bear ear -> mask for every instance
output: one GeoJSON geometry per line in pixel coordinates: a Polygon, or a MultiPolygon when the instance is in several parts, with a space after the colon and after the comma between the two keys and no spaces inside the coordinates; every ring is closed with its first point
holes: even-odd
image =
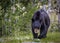
{"type": "Polygon", "coordinates": [[[41,16],[40,15],[40,11],[37,11],[36,14],[37,17],[41,16]]]}
{"type": "Polygon", "coordinates": [[[38,20],[40,16],[40,11],[37,11],[36,14],[36,20],[38,20]]]}

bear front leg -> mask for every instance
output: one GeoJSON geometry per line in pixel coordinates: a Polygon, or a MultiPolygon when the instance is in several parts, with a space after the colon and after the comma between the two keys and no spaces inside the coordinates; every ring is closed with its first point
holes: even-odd
{"type": "Polygon", "coordinates": [[[38,38],[41,39],[41,38],[45,38],[47,33],[47,29],[46,26],[42,25],[40,29],[40,34],[38,38]]]}
{"type": "Polygon", "coordinates": [[[32,29],[33,38],[35,39],[38,38],[38,33],[34,32],[37,30],[32,29]]]}

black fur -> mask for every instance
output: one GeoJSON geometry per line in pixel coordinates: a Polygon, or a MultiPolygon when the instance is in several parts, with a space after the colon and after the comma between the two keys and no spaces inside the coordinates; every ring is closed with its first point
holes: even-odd
{"type": "Polygon", "coordinates": [[[40,9],[40,10],[35,12],[32,18],[32,29],[33,37],[36,38],[40,38],[38,39],[45,38],[50,24],[50,19],[47,13],[42,9],[40,9]],[[35,33],[34,30],[35,28],[40,29],[40,35],[38,37],[38,33],[35,33]]]}

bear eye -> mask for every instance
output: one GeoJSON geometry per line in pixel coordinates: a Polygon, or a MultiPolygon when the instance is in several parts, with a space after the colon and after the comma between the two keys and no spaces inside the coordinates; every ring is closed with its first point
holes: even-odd
{"type": "Polygon", "coordinates": [[[41,20],[40,18],[39,22],[43,21],[41,20]]]}

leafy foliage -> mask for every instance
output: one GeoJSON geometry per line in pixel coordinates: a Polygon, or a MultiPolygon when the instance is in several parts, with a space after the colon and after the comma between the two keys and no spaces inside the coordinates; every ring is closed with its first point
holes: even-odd
{"type": "MultiPolygon", "coordinates": [[[[33,0],[31,1],[31,0],[0,0],[0,30],[2,32],[2,36],[20,36],[20,35],[23,35],[23,34],[26,35],[26,34],[30,34],[31,33],[31,19],[35,11],[41,8],[39,8],[40,6],[37,4],[41,2],[41,3],[43,5],[43,4],[47,4],[48,3],[47,0],[44,0],[42,1],[40,0],[40,2],[39,2],[39,0],[36,0],[35,1],[33,0]],[[38,6],[39,6],[39,7],[38,6]]],[[[53,28],[53,30],[55,29],[53,27],[57,25],[54,22],[51,28],[53,28]]]]}

